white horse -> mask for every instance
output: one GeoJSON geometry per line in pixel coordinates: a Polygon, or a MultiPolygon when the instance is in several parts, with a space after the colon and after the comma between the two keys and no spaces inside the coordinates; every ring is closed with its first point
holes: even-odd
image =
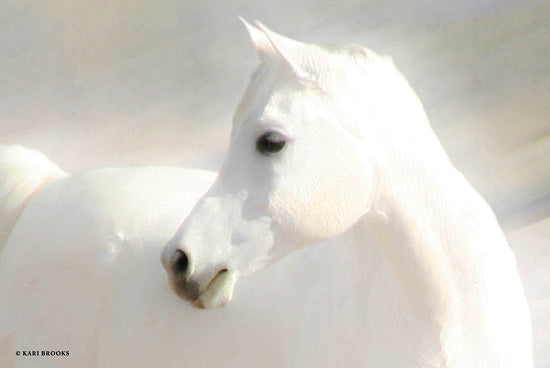
{"type": "Polygon", "coordinates": [[[163,252],[163,263],[177,294],[199,308],[212,308],[226,305],[231,299],[236,281],[299,248],[338,236],[340,245],[357,251],[356,259],[350,259],[350,268],[363,261],[362,287],[348,290],[348,296],[362,292],[365,304],[358,306],[362,317],[360,323],[351,327],[364,332],[360,355],[354,366],[384,367],[532,367],[530,317],[514,257],[489,206],[451,163],[431,129],[423,108],[414,92],[389,60],[359,46],[328,50],[281,36],[256,23],[247,27],[262,64],[255,72],[235,115],[230,149],[216,181],[194,208],[163,252]]]}

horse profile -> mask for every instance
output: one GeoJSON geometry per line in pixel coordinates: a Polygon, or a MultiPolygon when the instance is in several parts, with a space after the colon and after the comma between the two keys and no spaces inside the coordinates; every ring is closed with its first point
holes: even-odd
{"type": "Polygon", "coordinates": [[[489,206],[452,164],[432,130],[419,99],[390,60],[360,46],[330,50],[293,40],[272,32],[260,23],[252,25],[245,22],[255,49],[263,63],[255,72],[235,114],[229,152],[215,182],[195,206],[163,251],[162,260],[175,293],[198,308],[214,308],[229,304],[238,280],[307,245],[334,238],[341,247],[353,248],[364,264],[360,271],[363,283],[361,289],[348,290],[348,295],[363,293],[362,319],[355,327],[365,332],[358,366],[389,367],[532,367],[530,317],[514,257],[489,206]]]}

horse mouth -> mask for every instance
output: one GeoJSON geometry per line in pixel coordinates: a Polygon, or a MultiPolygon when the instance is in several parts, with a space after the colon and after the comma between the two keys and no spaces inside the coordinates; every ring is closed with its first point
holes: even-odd
{"type": "Polygon", "coordinates": [[[225,269],[223,269],[217,273],[195,300],[191,301],[191,304],[195,307],[201,309],[209,309],[223,307],[232,299],[233,292],[236,280],[235,273],[225,269]]]}
{"type": "Polygon", "coordinates": [[[200,283],[193,279],[176,275],[169,273],[169,283],[172,289],[179,298],[189,302],[195,307],[201,309],[211,309],[225,306],[231,300],[236,281],[236,272],[226,269],[222,269],[215,274],[208,282],[200,283]]]}

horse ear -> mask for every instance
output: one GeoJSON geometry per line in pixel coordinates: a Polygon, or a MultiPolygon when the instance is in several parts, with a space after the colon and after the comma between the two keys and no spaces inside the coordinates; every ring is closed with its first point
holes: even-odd
{"type": "Polygon", "coordinates": [[[300,65],[303,53],[307,45],[280,35],[270,30],[261,23],[256,21],[254,26],[250,24],[242,18],[239,18],[246,28],[258,55],[264,62],[274,57],[278,57],[284,61],[298,78],[305,79],[310,79],[309,74],[304,71],[300,65]]]}
{"type": "Polygon", "coordinates": [[[249,23],[243,18],[239,16],[239,19],[245,27],[248,33],[257,54],[263,62],[267,60],[275,53],[271,44],[271,43],[265,34],[259,29],[249,23]]]}
{"type": "Polygon", "coordinates": [[[303,79],[310,79],[309,74],[305,72],[301,66],[302,61],[305,49],[308,48],[306,44],[296,41],[273,32],[260,22],[256,21],[255,24],[258,28],[262,30],[267,37],[273,48],[277,53],[286,63],[297,77],[303,79]]]}

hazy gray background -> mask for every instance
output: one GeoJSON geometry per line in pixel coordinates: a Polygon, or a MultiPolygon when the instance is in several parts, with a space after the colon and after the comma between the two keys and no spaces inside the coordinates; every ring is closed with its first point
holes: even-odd
{"type": "Polygon", "coordinates": [[[301,40],[325,44],[358,43],[391,56],[423,100],[435,130],[455,163],[491,203],[517,253],[535,321],[537,367],[550,367],[550,348],[550,208],[550,1],[525,0],[409,1],[403,0],[343,1],[152,1],[130,0],[36,1],[0,1],[0,143],[20,143],[40,149],[67,170],[74,172],[97,166],[160,164],[181,165],[217,169],[227,147],[232,114],[257,60],[237,16],[260,20],[276,31],[301,40]]]}

